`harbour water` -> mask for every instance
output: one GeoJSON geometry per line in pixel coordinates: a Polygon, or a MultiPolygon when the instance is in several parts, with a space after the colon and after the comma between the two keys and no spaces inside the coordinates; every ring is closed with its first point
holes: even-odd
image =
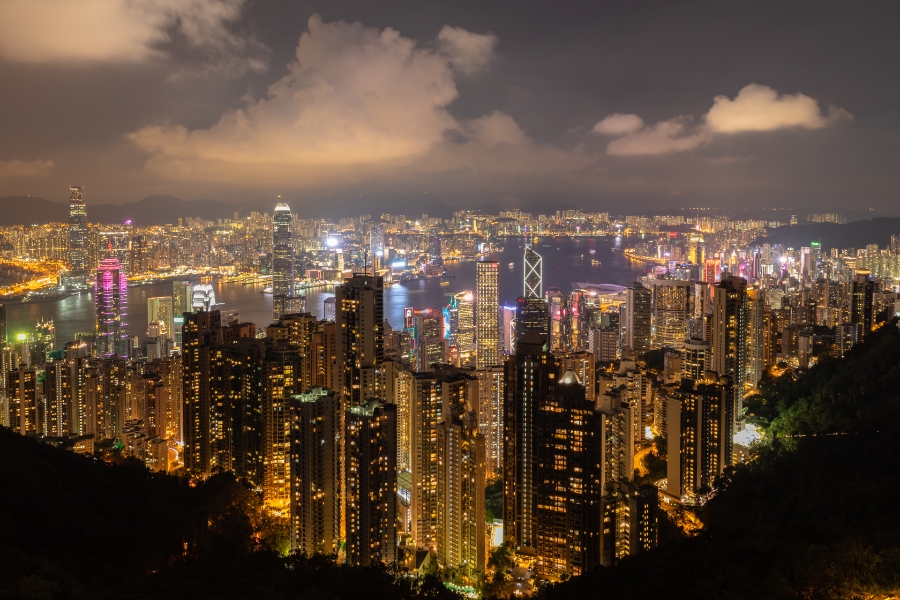
{"type": "MultiPolygon", "coordinates": [[[[572,282],[606,283],[627,286],[642,274],[645,266],[627,260],[622,253],[625,246],[623,238],[602,237],[554,238],[543,237],[529,240],[543,259],[543,287],[557,287],[565,293],[572,289],[572,282]]],[[[53,319],[56,327],[58,346],[73,339],[76,333],[94,331],[94,306],[92,292],[84,292],[60,300],[7,304],[8,337],[13,340],[16,334],[32,331],[39,319],[53,319]]],[[[385,315],[394,327],[402,326],[403,308],[439,308],[447,304],[451,295],[467,290],[475,291],[475,266],[473,261],[448,261],[445,266],[452,276],[444,287],[438,279],[422,280],[389,286],[385,292],[385,315]]],[[[217,300],[223,309],[239,311],[240,320],[253,322],[262,328],[272,321],[272,295],[262,293],[264,284],[245,285],[212,280],[217,300]]],[[[512,305],[523,292],[523,272],[524,238],[506,238],[503,242],[504,250],[490,257],[500,263],[500,305],[512,305]]],[[[172,283],[159,283],[129,288],[127,321],[131,334],[143,338],[147,328],[147,298],[172,295],[172,283]]],[[[331,288],[316,288],[306,292],[308,311],[322,317],[324,300],[335,294],[331,288]]]]}

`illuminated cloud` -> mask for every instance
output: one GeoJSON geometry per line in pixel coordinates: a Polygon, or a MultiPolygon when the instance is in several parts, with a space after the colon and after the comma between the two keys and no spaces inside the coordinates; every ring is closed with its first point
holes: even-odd
{"type": "Polygon", "coordinates": [[[717,96],[711,109],[702,118],[700,124],[694,124],[691,117],[683,116],[645,126],[641,118],[636,115],[615,113],[598,122],[592,131],[599,134],[619,136],[608,144],[606,153],[614,155],[657,155],[692,150],[712,140],[715,134],[733,134],[747,132],[764,132],[792,128],[819,129],[843,119],[852,119],[852,115],[840,108],[830,106],[826,112],[822,111],[817,100],[803,94],[781,95],[774,89],[758,84],[750,84],[740,90],[734,101],[725,96],[717,96]]]}
{"type": "MultiPolygon", "coordinates": [[[[163,47],[175,40],[183,40],[188,47],[200,49],[213,60],[221,59],[233,62],[229,55],[247,49],[250,43],[232,33],[227,26],[239,18],[244,0],[3,0],[0,4],[0,56],[8,61],[32,64],[57,63],[134,63],[164,56],[163,47]]],[[[249,55],[247,61],[249,68],[261,68],[262,64],[249,55]]]]}
{"type": "Polygon", "coordinates": [[[693,149],[708,141],[710,137],[709,133],[703,128],[693,128],[690,120],[682,117],[664,121],[632,131],[610,142],[607,147],[607,153],[614,155],[656,155],[689,150],[693,149]]]}
{"type": "Polygon", "coordinates": [[[741,89],[734,100],[722,95],[715,97],[713,106],[704,118],[711,131],[722,133],[736,133],[754,131],[769,131],[785,128],[795,128],[817,129],[822,128],[842,118],[852,118],[849,113],[840,108],[830,107],[827,113],[823,113],[817,100],[802,94],[780,94],[772,88],[754,83],[741,89]]]}
{"type": "Polygon", "coordinates": [[[493,58],[494,54],[494,49],[498,40],[496,36],[489,34],[478,34],[456,27],[448,26],[443,27],[439,33],[437,38],[439,50],[450,59],[453,70],[463,74],[471,74],[484,70],[493,58]]]}
{"type": "Polygon", "coordinates": [[[382,31],[355,23],[338,22],[326,23],[317,15],[311,18],[286,75],[270,87],[266,97],[222,116],[212,128],[190,131],[181,125],[161,124],[144,127],[127,137],[150,155],[148,168],[169,178],[193,178],[235,181],[288,181],[301,183],[466,168],[484,169],[483,160],[504,163],[486,149],[518,147],[518,159],[554,153],[533,143],[509,115],[498,112],[460,123],[446,109],[458,95],[453,72],[461,67],[451,55],[468,57],[462,63],[468,71],[487,62],[490,55],[483,39],[477,43],[473,39],[489,37],[446,28],[441,32],[445,39],[457,40],[456,47],[473,51],[432,51],[388,28],[382,31]]]}
{"type": "Polygon", "coordinates": [[[594,126],[593,131],[596,133],[608,135],[623,135],[640,130],[643,126],[644,122],[638,115],[614,113],[606,117],[594,126]]]}
{"type": "Polygon", "coordinates": [[[0,161],[0,178],[7,177],[25,177],[44,176],[50,174],[54,167],[53,161],[47,160],[35,160],[30,162],[15,159],[7,161],[0,161]]]}

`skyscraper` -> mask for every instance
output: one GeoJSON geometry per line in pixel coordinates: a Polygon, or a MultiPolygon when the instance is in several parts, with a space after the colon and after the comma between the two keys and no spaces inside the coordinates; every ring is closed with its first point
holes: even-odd
{"type": "Polygon", "coordinates": [[[594,402],[585,398],[585,389],[571,370],[560,379],[553,393],[537,398],[538,408],[535,414],[535,450],[534,471],[537,571],[540,576],[554,580],[585,573],[599,564],[599,544],[601,483],[602,415],[594,410],[594,402]]]}
{"type": "Polygon", "coordinates": [[[89,267],[86,263],[85,251],[87,232],[87,218],[86,203],[84,199],[84,187],[78,186],[70,186],[69,229],[69,263],[72,276],[83,281],[89,267]]]}
{"type": "Polygon", "coordinates": [[[293,230],[292,214],[289,206],[285,203],[278,203],[275,208],[273,220],[273,312],[276,319],[287,313],[295,312],[290,307],[294,293],[294,281],[295,269],[294,265],[293,230]]]}
{"type": "Polygon", "coordinates": [[[851,301],[850,322],[857,325],[859,330],[858,338],[861,342],[871,332],[873,324],[873,308],[874,286],[870,271],[866,270],[857,270],[852,281],[851,296],[851,301]]]}
{"type": "Polygon", "coordinates": [[[535,498],[538,481],[536,472],[537,454],[535,434],[540,405],[545,397],[555,392],[559,371],[559,361],[545,350],[545,342],[537,332],[526,332],[525,336],[518,341],[515,356],[508,359],[504,366],[505,370],[504,475],[504,539],[517,546],[534,548],[537,542],[537,508],[535,498]]]}
{"type": "Polygon", "coordinates": [[[462,416],[451,416],[441,424],[438,430],[438,446],[440,454],[438,474],[438,512],[437,541],[439,564],[451,567],[467,566],[477,571],[483,571],[485,564],[485,510],[484,506],[485,472],[486,462],[484,437],[479,433],[474,411],[462,416]]]}
{"type": "Polygon", "coordinates": [[[519,297],[516,302],[516,322],[515,327],[516,333],[515,337],[516,343],[521,340],[527,331],[533,331],[542,337],[545,343],[548,341],[548,334],[549,316],[547,302],[543,297],[539,298],[531,298],[519,297]]]}
{"type": "Polygon", "coordinates": [[[0,346],[6,344],[7,338],[7,314],[6,307],[5,303],[0,302],[0,346]]]}
{"type": "Polygon", "coordinates": [[[434,364],[445,364],[447,360],[447,351],[448,341],[442,334],[442,314],[432,309],[423,309],[414,311],[415,351],[415,362],[414,367],[416,371],[423,372],[430,370],[430,366],[434,364]]]}
{"type": "Polygon", "coordinates": [[[392,564],[397,560],[396,514],[397,510],[397,406],[369,399],[366,403],[348,408],[345,417],[345,444],[346,476],[344,488],[347,562],[351,564],[366,565],[381,563],[392,564]]]}
{"type": "Polygon", "coordinates": [[[653,313],[652,344],[654,348],[668,347],[677,349],[685,338],[687,329],[687,320],[691,315],[691,283],[687,281],[664,279],[658,279],[653,282],[653,313]]]}
{"type": "Polygon", "coordinates": [[[343,508],[341,459],[341,421],[340,398],[333,392],[320,388],[314,388],[302,394],[291,396],[292,424],[291,459],[291,550],[308,554],[334,554],[338,552],[343,533],[341,529],[341,512],[343,508]]]}
{"type": "Polygon", "coordinates": [[[742,397],[746,371],[747,298],[747,281],[741,277],[727,276],[714,287],[713,317],[709,365],[709,369],[730,380],[732,398],[728,405],[729,415],[732,421],[732,434],[737,432],[742,415],[742,397]]]}
{"type": "Polygon", "coordinates": [[[523,297],[527,299],[530,298],[543,298],[542,281],[542,257],[534,251],[530,244],[526,244],[524,255],[524,288],[523,297]]]}
{"type": "Polygon", "coordinates": [[[479,370],[489,366],[500,364],[499,353],[499,264],[495,261],[478,261],[476,265],[476,298],[475,315],[476,337],[476,365],[479,370]]]}
{"type": "Polygon", "coordinates": [[[377,372],[384,359],[383,281],[381,276],[368,275],[364,273],[357,273],[335,289],[336,307],[335,322],[338,336],[337,357],[338,376],[345,408],[362,404],[369,399],[379,397],[377,382],[377,372]]]}
{"type": "Polygon", "coordinates": [[[130,340],[127,325],[127,277],[117,258],[109,257],[102,260],[96,272],[95,287],[95,304],[96,324],[95,331],[97,352],[100,356],[128,358],[130,353],[130,340]]]}
{"type": "Polygon", "coordinates": [[[643,353],[651,349],[652,291],[646,288],[638,282],[635,282],[632,287],[626,289],[626,321],[623,325],[625,330],[625,341],[624,345],[636,353],[643,353]]]}

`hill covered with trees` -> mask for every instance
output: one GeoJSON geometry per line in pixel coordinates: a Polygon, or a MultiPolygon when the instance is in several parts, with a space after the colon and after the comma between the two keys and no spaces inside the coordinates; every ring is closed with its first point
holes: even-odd
{"type": "MultiPolygon", "coordinates": [[[[748,403],[752,416],[767,427],[767,440],[750,462],[733,468],[718,482],[715,496],[697,512],[705,527],[694,536],[662,542],[657,550],[540,590],[540,600],[644,598],[739,599],[871,599],[896,597],[900,592],[900,443],[900,331],[892,323],[875,332],[844,359],[826,359],[809,370],[766,383],[748,403]]],[[[674,532],[667,517],[661,524],[661,534],[671,538],[674,532]]]]}
{"type": "Polygon", "coordinates": [[[0,427],[0,598],[64,599],[69,598],[210,598],[322,598],[337,599],[362,597],[378,599],[417,598],[457,598],[435,578],[420,579],[397,576],[384,566],[354,567],[337,565],[331,557],[284,556],[288,548],[286,524],[263,509],[259,494],[229,474],[215,475],[202,483],[146,470],[140,463],[109,464],[40,443],[0,427]]]}

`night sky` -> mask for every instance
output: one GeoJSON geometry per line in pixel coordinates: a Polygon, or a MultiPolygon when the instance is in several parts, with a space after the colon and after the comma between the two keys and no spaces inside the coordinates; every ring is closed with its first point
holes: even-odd
{"type": "Polygon", "coordinates": [[[125,203],[155,194],[244,202],[282,195],[298,211],[329,201],[371,204],[374,213],[387,198],[421,199],[425,212],[431,197],[456,207],[567,205],[622,213],[627,208],[800,206],[900,213],[900,39],[898,2],[528,2],[520,1],[426,2],[179,0],[2,0],[0,8],[0,196],[29,194],[62,201],[70,184],[87,185],[89,202],[125,203]]]}

